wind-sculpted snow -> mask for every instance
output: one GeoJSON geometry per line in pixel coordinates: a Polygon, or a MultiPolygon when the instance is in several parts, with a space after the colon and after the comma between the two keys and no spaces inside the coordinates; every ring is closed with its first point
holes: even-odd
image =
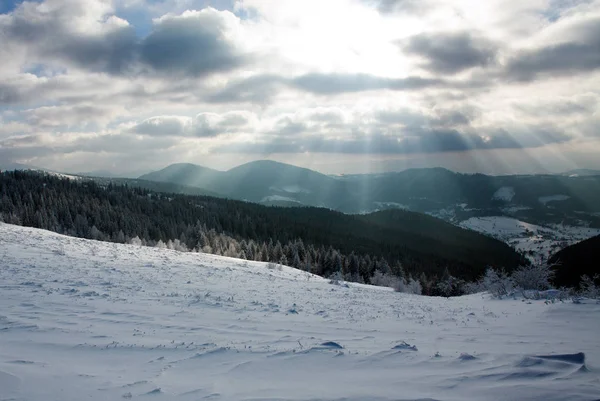
{"type": "Polygon", "coordinates": [[[334,286],[324,279],[295,269],[208,255],[81,240],[39,230],[0,224],[0,400],[117,400],[121,399],[184,400],[535,400],[588,400],[599,399],[600,333],[600,305],[511,300],[495,301],[482,294],[450,299],[415,296],[363,285],[334,286]]]}

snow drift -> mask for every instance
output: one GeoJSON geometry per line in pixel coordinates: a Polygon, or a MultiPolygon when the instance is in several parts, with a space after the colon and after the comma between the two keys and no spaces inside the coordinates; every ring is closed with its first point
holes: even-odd
{"type": "Polygon", "coordinates": [[[334,286],[324,279],[288,267],[270,268],[265,264],[208,255],[76,239],[36,229],[0,224],[0,400],[106,400],[129,399],[175,400],[416,400],[484,400],[597,400],[600,389],[597,370],[600,359],[600,305],[509,300],[495,301],[481,294],[449,299],[409,295],[364,285],[334,286]]]}

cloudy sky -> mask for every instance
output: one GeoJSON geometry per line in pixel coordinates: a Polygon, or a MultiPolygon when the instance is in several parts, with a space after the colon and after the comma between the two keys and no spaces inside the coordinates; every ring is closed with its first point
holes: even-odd
{"type": "Polygon", "coordinates": [[[332,173],[401,170],[410,167],[443,166],[457,171],[497,173],[560,171],[575,168],[600,168],[600,0],[83,0],[51,0],[29,1],[0,0],[0,163],[17,162],[69,172],[103,170],[132,174],[160,168],[174,162],[191,162],[222,170],[255,159],[273,159],[332,173]]]}

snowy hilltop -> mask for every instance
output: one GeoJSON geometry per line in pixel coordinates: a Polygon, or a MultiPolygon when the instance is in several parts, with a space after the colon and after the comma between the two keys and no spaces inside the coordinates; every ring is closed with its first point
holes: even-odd
{"type": "Polygon", "coordinates": [[[351,283],[335,286],[329,280],[289,267],[211,255],[72,238],[45,231],[0,223],[0,400],[111,400],[126,399],[179,400],[427,400],[593,400],[600,394],[598,371],[600,364],[600,305],[594,302],[550,302],[515,299],[493,300],[485,293],[447,299],[398,293],[386,288],[351,283]]]}

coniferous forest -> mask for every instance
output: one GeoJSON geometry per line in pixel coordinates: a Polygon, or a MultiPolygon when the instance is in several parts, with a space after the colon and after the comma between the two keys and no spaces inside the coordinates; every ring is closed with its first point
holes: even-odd
{"type": "Polygon", "coordinates": [[[459,290],[452,285],[448,291],[453,294],[440,294],[440,281],[452,278],[454,283],[476,280],[489,266],[512,271],[524,262],[523,258],[504,243],[477,233],[459,228],[443,221],[423,214],[394,210],[364,215],[348,215],[326,209],[309,207],[299,208],[268,207],[246,202],[211,197],[164,193],[114,184],[101,185],[92,181],[67,179],[35,171],[6,171],[0,173],[0,219],[7,223],[40,228],[77,237],[208,253],[287,265],[327,277],[335,276],[351,281],[384,285],[400,280],[414,288],[420,287],[425,295],[455,295],[459,290]]]}

